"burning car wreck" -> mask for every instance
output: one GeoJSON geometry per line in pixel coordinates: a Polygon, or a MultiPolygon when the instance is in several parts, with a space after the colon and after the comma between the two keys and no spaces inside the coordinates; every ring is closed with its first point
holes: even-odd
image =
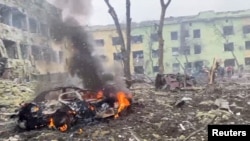
{"type": "MultiPolygon", "coordinates": [[[[39,101],[36,97],[33,102],[20,104],[20,108],[16,114],[10,117],[17,120],[17,128],[22,130],[27,131],[39,129],[43,128],[54,129],[64,132],[70,130],[72,126],[79,124],[86,124],[106,118],[111,117],[118,118],[121,113],[125,110],[129,109],[132,103],[132,96],[129,94],[122,91],[117,90],[114,86],[106,86],[104,89],[97,91],[86,90],[75,87],[64,87],[56,88],[46,92],[47,94],[50,92],[56,92],[60,93],[57,100],[51,100],[39,101]]],[[[45,93],[43,91],[40,95],[45,93]]]]}

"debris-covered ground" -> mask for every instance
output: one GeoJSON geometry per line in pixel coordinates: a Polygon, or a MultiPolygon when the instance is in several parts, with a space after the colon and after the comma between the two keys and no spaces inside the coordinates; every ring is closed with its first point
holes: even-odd
{"type": "Polygon", "coordinates": [[[107,140],[116,141],[151,141],[184,140],[192,133],[198,130],[201,131],[189,138],[189,140],[198,141],[207,140],[207,133],[206,126],[208,123],[219,124],[248,124],[250,120],[249,112],[250,104],[250,99],[248,93],[250,90],[248,85],[230,84],[226,83],[220,85],[210,86],[204,90],[172,92],[164,92],[154,91],[154,88],[145,84],[137,84],[131,88],[134,95],[132,109],[117,119],[112,118],[97,122],[90,125],[79,125],[67,133],[60,133],[59,131],[55,131],[43,129],[44,130],[21,132],[23,133],[14,132],[13,123],[9,120],[7,118],[8,113],[11,113],[16,105],[23,100],[28,100],[33,99],[33,96],[27,91],[32,90],[27,84],[24,91],[24,86],[17,85],[15,86],[8,84],[9,93],[1,93],[1,109],[0,136],[1,140],[40,141],[56,140],[60,141],[67,140],[84,140],[103,141],[107,140]],[[19,88],[19,87],[23,88],[17,92],[13,92],[12,88],[19,88]]]}

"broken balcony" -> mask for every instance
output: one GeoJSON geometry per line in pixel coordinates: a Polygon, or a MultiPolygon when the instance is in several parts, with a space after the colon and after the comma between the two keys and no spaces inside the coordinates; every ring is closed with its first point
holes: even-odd
{"type": "Polygon", "coordinates": [[[18,59],[19,58],[18,54],[17,47],[16,43],[13,41],[7,40],[3,40],[3,42],[7,52],[8,58],[14,59],[18,59]]]}
{"type": "Polygon", "coordinates": [[[7,24],[5,25],[10,25],[11,27],[12,23],[12,20],[11,7],[5,6],[7,5],[0,4],[0,23],[7,24]]]}
{"type": "Polygon", "coordinates": [[[27,30],[27,27],[26,16],[16,8],[12,8],[12,22],[13,26],[19,29],[26,30],[27,30]]]}

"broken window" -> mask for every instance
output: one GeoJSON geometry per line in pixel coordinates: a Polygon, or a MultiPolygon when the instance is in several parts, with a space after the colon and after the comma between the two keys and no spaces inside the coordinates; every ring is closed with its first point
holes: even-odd
{"type": "Polygon", "coordinates": [[[12,59],[18,59],[19,58],[18,53],[17,46],[15,42],[13,41],[7,40],[3,40],[4,45],[7,52],[8,57],[12,59]]]}
{"type": "Polygon", "coordinates": [[[36,20],[32,18],[29,18],[29,29],[31,33],[37,33],[37,28],[38,26],[36,20]]]}
{"type": "Polygon", "coordinates": [[[117,45],[121,45],[121,41],[122,42],[120,38],[121,37],[112,37],[112,43],[115,47],[117,45]]]}
{"type": "Polygon", "coordinates": [[[144,58],[143,53],[143,51],[134,51],[133,54],[133,58],[135,58],[139,59],[140,57],[140,59],[144,58]]]}
{"type": "Polygon", "coordinates": [[[154,58],[158,58],[159,56],[159,49],[155,49],[157,50],[152,50],[152,57],[154,58]]]}
{"type": "Polygon", "coordinates": [[[200,29],[195,29],[197,30],[193,30],[193,37],[196,38],[200,38],[200,29]]]}
{"type": "Polygon", "coordinates": [[[12,25],[17,28],[24,30],[27,30],[26,16],[22,13],[16,8],[13,8],[12,11],[12,25]]]}
{"type": "Polygon", "coordinates": [[[245,65],[249,66],[250,64],[250,57],[246,57],[245,60],[245,65]]]}
{"type": "Polygon", "coordinates": [[[192,68],[192,63],[190,62],[186,63],[184,63],[185,68],[192,68]]]}
{"type": "Polygon", "coordinates": [[[113,53],[113,56],[114,60],[122,60],[123,56],[122,58],[122,53],[113,53]]]}
{"type": "Polygon", "coordinates": [[[234,43],[232,42],[230,43],[225,43],[224,46],[224,51],[234,51],[234,43]]]}
{"type": "Polygon", "coordinates": [[[246,50],[250,50],[250,41],[245,41],[245,48],[246,50]]]}
{"type": "Polygon", "coordinates": [[[174,72],[179,72],[180,70],[180,64],[178,63],[174,63],[173,65],[172,63],[173,71],[174,72]]]}
{"type": "Polygon", "coordinates": [[[197,70],[201,70],[203,65],[203,61],[196,61],[195,63],[194,61],[194,66],[196,69],[197,70]]]}
{"type": "Polygon", "coordinates": [[[137,74],[144,74],[144,70],[143,66],[134,66],[134,72],[137,74]]]}
{"type": "Polygon", "coordinates": [[[226,35],[233,35],[234,33],[233,26],[224,26],[223,29],[223,34],[226,35]]]}
{"type": "Polygon", "coordinates": [[[40,61],[43,60],[43,51],[40,47],[36,46],[32,46],[32,54],[34,58],[34,60],[40,61]]]}
{"type": "Polygon", "coordinates": [[[48,37],[49,35],[49,29],[47,25],[45,24],[41,24],[40,26],[41,34],[44,36],[48,37]]]}
{"type": "Polygon", "coordinates": [[[44,49],[43,47],[44,59],[46,62],[51,62],[52,60],[52,53],[51,55],[52,49],[48,47],[45,47],[44,49]]]}
{"type": "Polygon", "coordinates": [[[194,48],[194,54],[201,54],[201,46],[199,45],[195,45],[194,48]]]}
{"type": "Polygon", "coordinates": [[[152,42],[156,42],[159,41],[159,37],[157,33],[152,33],[150,37],[152,42]]]}
{"type": "Polygon", "coordinates": [[[63,58],[63,52],[61,51],[59,51],[59,62],[62,63],[63,63],[63,60],[64,56],[63,58]]]}
{"type": "Polygon", "coordinates": [[[233,66],[235,66],[235,59],[226,59],[224,62],[224,67],[233,66]]]}
{"type": "Polygon", "coordinates": [[[183,50],[183,55],[190,55],[190,47],[185,47],[183,50]]]}
{"type": "Polygon", "coordinates": [[[56,51],[52,50],[51,52],[52,56],[51,54],[52,58],[52,62],[58,62],[58,55],[56,51]]]}
{"type": "Polygon", "coordinates": [[[247,25],[243,26],[243,33],[246,34],[250,33],[250,25],[247,25]]]}
{"type": "Polygon", "coordinates": [[[104,45],[104,40],[102,39],[96,39],[95,42],[96,46],[101,47],[105,46],[104,45]]]}
{"type": "Polygon", "coordinates": [[[159,72],[159,66],[155,66],[154,65],[153,70],[154,73],[159,72]]]}
{"type": "Polygon", "coordinates": [[[28,45],[20,44],[21,53],[22,59],[28,59],[29,55],[28,54],[28,45]]]}
{"type": "Polygon", "coordinates": [[[142,43],[143,41],[142,35],[138,35],[136,36],[131,36],[131,43],[134,44],[142,43]]]}
{"type": "Polygon", "coordinates": [[[0,23],[3,23],[7,25],[12,25],[12,17],[11,8],[5,5],[0,4],[0,23]]]}
{"type": "Polygon", "coordinates": [[[174,31],[176,32],[171,32],[171,40],[178,40],[178,32],[174,31]]]}
{"type": "Polygon", "coordinates": [[[179,48],[175,47],[173,47],[172,50],[172,55],[174,56],[178,56],[179,54],[179,48]]]}

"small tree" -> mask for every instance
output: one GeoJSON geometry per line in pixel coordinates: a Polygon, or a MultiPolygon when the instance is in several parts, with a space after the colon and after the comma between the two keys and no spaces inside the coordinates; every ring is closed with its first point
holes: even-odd
{"type": "Polygon", "coordinates": [[[124,37],[122,31],[121,25],[120,25],[118,17],[115,10],[111,4],[110,4],[109,0],[104,0],[109,9],[108,11],[112,18],[115,24],[119,39],[120,39],[121,50],[122,58],[124,66],[124,69],[125,77],[130,80],[131,78],[130,66],[130,62],[131,44],[131,22],[132,20],[130,16],[130,9],[131,5],[130,0],[126,0],[126,45],[125,42],[124,37]]]}
{"type": "Polygon", "coordinates": [[[159,59],[158,61],[159,65],[159,69],[160,73],[164,73],[164,62],[163,64],[164,56],[164,46],[163,31],[164,22],[166,11],[171,2],[171,0],[168,0],[166,3],[164,0],[160,0],[161,8],[161,12],[159,24],[158,30],[159,46],[159,59]]]}
{"type": "MultiPolygon", "coordinates": [[[[224,34],[216,25],[217,24],[213,23],[214,30],[216,34],[222,38],[225,42],[225,43],[229,43],[229,40],[227,36],[225,35],[224,34]]],[[[240,66],[239,62],[234,52],[234,50],[232,50],[230,51],[235,60],[237,67],[238,69],[240,66]]],[[[221,25],[220,27],[222,27],[221,25]]]]}

